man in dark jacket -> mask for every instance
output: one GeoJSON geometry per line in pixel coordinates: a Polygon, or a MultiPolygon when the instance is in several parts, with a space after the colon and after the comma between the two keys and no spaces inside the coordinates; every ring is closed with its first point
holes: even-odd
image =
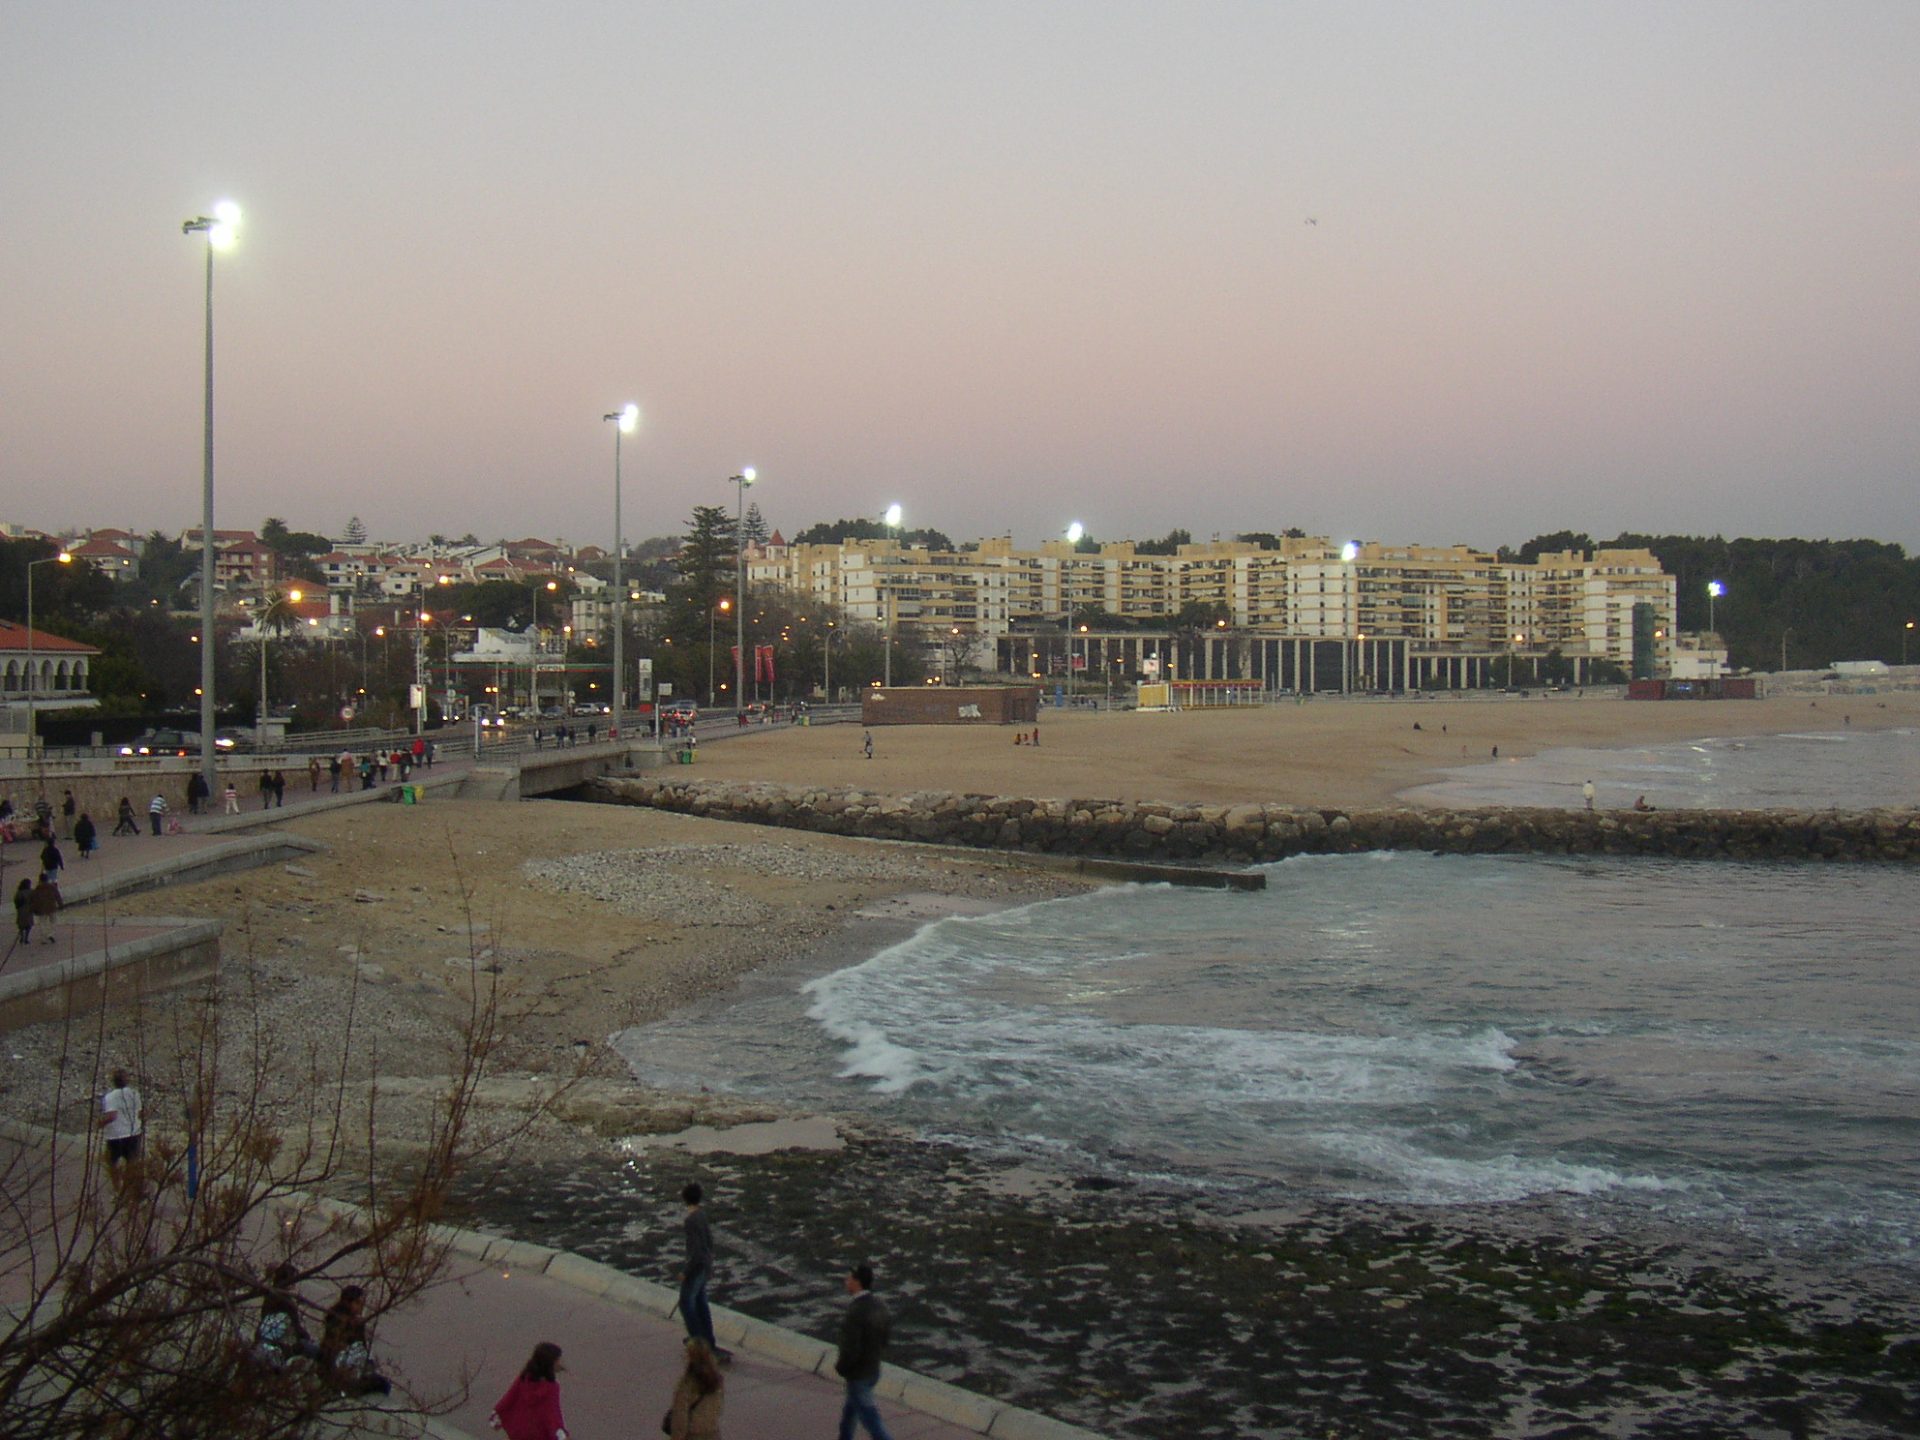
{"type": "Polygon", "coordinates": [[[875,1440],[892,1440],[875,1406],[873,1392],[880,1373],[881,1358],[890,1336],[890,1318],[884,1302],[872,1292],[873,1274],[871,1265],[862,1263],[851,1268],[844,1285],[852,1297],[839,1327],[836,1371],[845,1381],[846,1394],[839,1429],[839,1440],[853,1440],[856,1419],[875,1440]]]}
{"type": "Polygon", "coordinates": [[[713,1240],[710,1222],[702,1206],[703,1190],[699,1182],[690,1182],[683,1189],[682,1198],[687,1207],[684,1225],[686,1248],[686,1262],[682,1273],[679,1300],[683,1320],[689,1337],[703,1340],[718,1355],[707,1292],[713,1264],[713,1240]]]}

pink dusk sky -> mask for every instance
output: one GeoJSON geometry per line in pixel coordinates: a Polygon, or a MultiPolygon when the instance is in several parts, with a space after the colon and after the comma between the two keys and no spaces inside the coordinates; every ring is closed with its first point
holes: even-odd
{"type": "Polygon", "coordinates": [[[215,261],[219,524],[253,527],[269,514],[336,536],[355,513],[379,536],[612,538],[613,430],[600,416],[632,399],[645,421],[623,448],[625,535],[677,533],[696,503],[734,504],[727,476],[752,463],[765,519],[782,529],[904,505],[907,524],[1037,543],[1078,519],[1099,539],[1300,528],[1337,537],[1495,546],[1554,529],[1920,539],[1920,4],[1521,0],[1510,3],[723,3],[114,3],[14,0],[0,8],[0,175],[9,223],[0,262],[0,521],[178,530],[200,515],[204,242],[179,226],[225,197],[246,209],[238,246],[215,261]]]}

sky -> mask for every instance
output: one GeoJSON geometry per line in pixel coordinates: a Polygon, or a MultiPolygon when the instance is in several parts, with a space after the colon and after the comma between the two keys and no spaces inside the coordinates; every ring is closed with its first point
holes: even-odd
{"type": "Polygon", "coordinates": [[[679,533],[696,504],[734,505],[730,475],[757,466],[753,500],[778,529],[903,507],[906,525],[1039,544],[1078,520],[1099,540],[1298,528],[1339,538],[1491,547],[1554,530],[1873,538],[1920,546],[1920,4],[1748,0],[1228,3],[1203,0],[599,3],[8,0],[0,9],[0,153],[0,522],[179,530],[200,519],[205,242],[179,225],[229,197],[246,211],[237,247],[215,258],[217,524],[253,528],[269,515],[337,537],[354,514],[378,537],[613,539],[614,429],[600,417],[634,400],[645,418],[621,448],[624,537],[679,533]]]}

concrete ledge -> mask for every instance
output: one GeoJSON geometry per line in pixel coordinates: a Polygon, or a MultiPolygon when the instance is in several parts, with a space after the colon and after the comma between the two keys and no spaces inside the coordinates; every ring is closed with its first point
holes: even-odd
{"type": "Polygon", "coordinates": [[[619,1270],[568,1252],[560,1252],[554,1256],[544,1272],[548,1277],[569,1285],[585,1294],[596,1296],[605,1296],[617,1280],[632,1279],[619,1270]]]}
{"type": "Polygon", "coordinates": [[[738,1347],[753,1354],[804,1372],[832,1378],[835,1347],[825,1342],[749,1317],[741,1317],[743,1322],[738,1342],[738,1347]]]}
{"type": "MultiPolygon", "coordinates": [[[[678,1301],[678,1290],[616,1270],[616,1277],[603,1293],[603,1297],[665,1320],[671,1314],[678,1301]]],[[[546,1273],[552,1274],[551,1264],[546,1273]]]]}
{"type": "Polygon", "coordinates": [[[884,1367],[903,1378],[897,1399],[911,1409],[983,1435],[991,1433],[991,1427],[1007,1407],[1001,1403],[945,1382],[889,1367],[884,1367]]]}

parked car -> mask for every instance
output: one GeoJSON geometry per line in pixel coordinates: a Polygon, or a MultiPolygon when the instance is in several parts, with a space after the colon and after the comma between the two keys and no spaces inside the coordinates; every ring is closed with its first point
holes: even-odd
{"type": "Polygon", "coordinates": [[[663,717],[666,721],[680,725],[691,725],[699,718],[698,706],[691,702],[681,701],[669,705],[663,712],[663,717]]]}

